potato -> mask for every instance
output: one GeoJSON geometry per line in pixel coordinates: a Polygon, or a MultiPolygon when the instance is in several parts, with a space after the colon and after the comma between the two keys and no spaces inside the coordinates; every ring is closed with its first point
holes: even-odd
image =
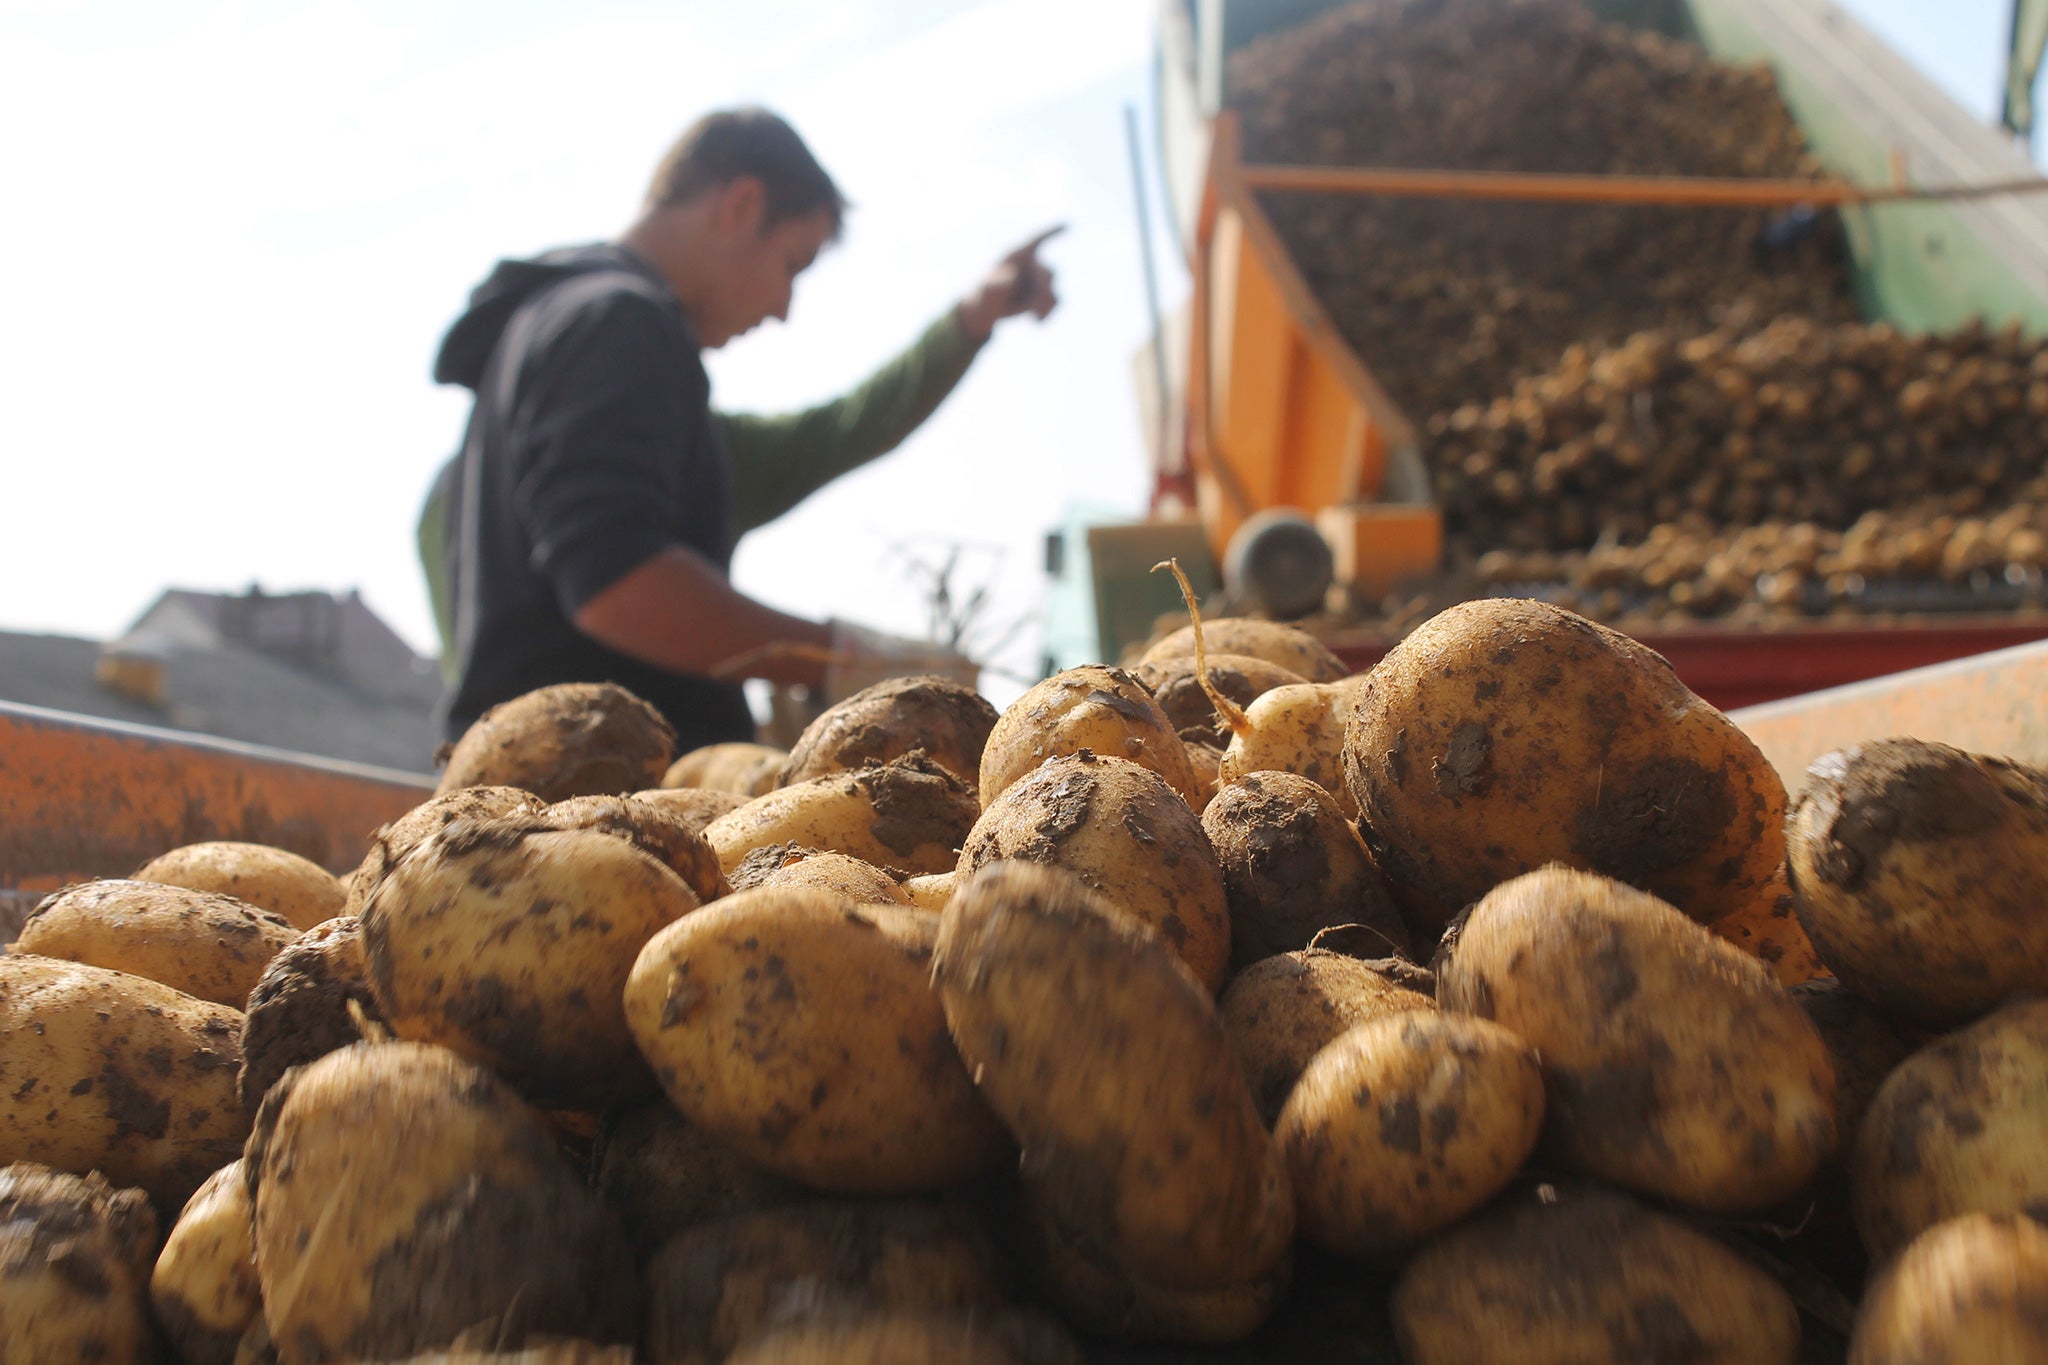
{"type": "Polygon", "coordinates": [[[587,829],[620,837],[667,866],[687,884],[700,903],[708,903],[731,891],[714,849],[683,817],[633,797],[583,796],[548,806],[539,819],[548,827],[559,829],[587,829]]]}
{"type": "Polygon", "coordinates": [[[640,1060],[619,1002],[635,956],[658,929],[697,909],[697,898],[675,872],[623,839],[591,830],[552,830],[532,817],[515,815],[483,822],[457,822],[408,852],[368,891],[361,929],[371,988],[383,1018],[399,1037],[441,1044],[497,1072],[543,1108],[592,1109],[643,1099],[654,1092],[654,1079],[640,1060]]]}
{"type": "Polygon", "coordinates": [[[347,880],[348,898],[340,917],[360,918],[367,890],[405,853],[454,822],[492,819],[515,814],[540,815],[548,804],[529,792],[506,786],[463,787],[431,798],[376,832],[363,860],[347,880]]]}
{"type": "Polygon", "coordinates": [[[751,742],[727,742],[700,747],[680,756],[665,770],[658,785],[663,788],[696,788],[736,793],[751,798],[763,795],[780,785],[780,773],[789,755],[779,748],[751,742]]]}
{"type": "Polygon", "coordinates": [[[1425,1237],[1475,1210],[1502,1190],[1537,1142],[1543,1117],[1544,1084],[1537,1058],[1528,1046],[1505,1028],[1471,1016],[1416,1009],[1355,1025],[1315,1056],[1294,1088],[1273,1130],[1287,1161],[1302,1235],[1337,1254],[1388,1262],[1408,1251],[1425,1237]]]}
{"type": "Polygon", "coordinates": [[[780,785],[790,785],[834,772],[851,771],[923,751],[928,759],[960,777],[970,788],[978,788],[981,756],[998,715],[994,707],[975,690],[945,676],[899,677],[874,684],[830,706],[807,726],[792,748],[780,774],[780,785]]]}
{"type": "Polygon", "coordinates": [[[1873,1282],[1859,1309],[1849,1355],[1849,1365],[2023,1365],[2048,1359],[2048,1230],[2027,1215],[1974,1213],[1941,1223],[1920,1234],[1873,1282]]]}
{"type": "Polygon", "coordinates": [[[752,797],[743,793],[720,791],[705,788],[684,787],[680,788],[657,788],[634,793],[634,799],[658,806],[676,816],[689,828],[700,834],[713,820],[746,804],[752,797]]]}
{"type": "Polygon", "coordinates": [[[1705,925],[1750,905],[1770,885],[1784,860],[1783,783],[1753,743],[1723,715],[1686,689],[1662,658],[1624,636],[1545,602],[1486,598],[1454,606],[1416,629],[1366,676],[1344,744],[1345,778],[1360,808],[1364,841],[1412,915],[1441,924],[1500,883],[1554,862],[1607,875],[1658,896],[1705,925]]]}
{"type": "Polygon", "coordinates": [[[636,1253],[647,1253],[686,1229],[713,1220],[804,1201],[814,1196],[803,1188],[756,1168],[682,1117],[664,1098],[610,1114],[601,1126],[591,1159],[592,1183],[619,1216],[636,1253]]]}
{"type": "MultiPolygon", "coordinates": [[[[1298,627],[1250,617],[1220,617],[1201,622],[1203,644],[1212,657],[1223,655],[1250,656],[1291,671],[1311,682],[1335,682],[1351,672],[1324,644],[1298,627]]],[[[1138,660],[1140,666],[1170,659],[1192,657],[1195,652],[1195,627],[1189,624],[1174,631],[1147,648],[1138,660]]]]}
{"type": "Polygon", "coordinates": [[[1545,1186],[1505,1196],[1496,1207],[1443,1235],[1411,1260],[1395,1285],[1391,1309],[1404,1365],[1626,1365],[1650,1361],[1710,1365],[1791,1365],[1799,1358],[1800,1324],[1793,1301],[1774,1279],[1713,1239],[1619,1194],[1589,1186],[1545,1186]]]}
{"type": "Polygon", "coordinates": [[[360,920],[343,917],[305,933],[271,961],[249,996],[240,1034],[241,1059],[236,1087],[244,1110],[252,1119],[264,1094],[290,1067],[306,1063],[362,1038],[356,1015],[377,1023],[383,1022],[366,977],[360,920]]]}
{"type": "MultiPolygon", "coordinates": [[[[377,1365],[635,1365],[635,1353],[629,1346],[604,1346],[580,1341],[536,1338],[521,1350],[499,1351],[483,1346],[457,1346],[445,1351],[431,1351],[411,1356],[403,1361],[380,1361],[377,1365]]],[[[492,1339],[488,1331],[465,1333],[487,1341],[492,1339]]]]}
{"type": "Polygon", "coordinates": [[[572,683],[542,687],[488,709],[448,750],[438,792],[442,795],[467,786],[507,786],[530,792],[549,804],[580,795],[618,795],[661,784],[675,756],[675,731],[655,707],[613,683],[572,683]]]}
{"type": "Polygon", "coordinates": [[[670,926],[645,945],[625,988],[626,1015],[634,1037],[671,1100],[687,1119],[758,1167],[820,1188],[850,1192],[898,1193],[940,1188],[968,1179],[1002,1159],[1008,1144],[955,1052],[929,978],[936,920],[906,906],[862,905],[811,887],[764,887],[737,893],[670,926]]]}
{"type": "Polygon", "coordinates": [[[749,851],[772,844],[791,844],[852,855],[877,866],[916,875],[950,870],[957,861],[959,846],[981,812],[971,789],[951,773],[921,757],[913,756],[853,772],[833,774],[777,789],[712,822],[704,831],[729,877],[749,851]]]}
{"type": "Polygon", "coordinates": [[[1184,742],[1184,747],[1194,779],[1197,798],[1191,805],[1198,815],[1204,814],[1217,793],[1219,786],[1220,763],[1223,751],[1220,747],[1202,742],[1184,742]]]}
{"type": "Polygon", "coordinates": [[[735,1365],[1083,1365],[1082,1352],[1050,1321],[1019,1314],[1007,1314],[990,1321],[982,1315],[953,1317],[923,1314],[889,1314],[784,1327],[755,1340],[728,1358],[735,1365]]]}
{"type": "Polygon", "coordinates": [[[145,1289],[158,1226],[147,1197],[140,1190],[115,1190],[97,1172],[79,1177],[28,1162],[0,1167],[0,1365],[149,1365],[157,1356],[145,1289]]]}
{"type": "Polygon", "coordinates": [[[498,1345],[516,1347],[532,1336],[566,1336],[604,1343],[630,1341],[635,1329],[637,1292],[633,1264],[616,1222],[558,1154],[540,1119],[491,1074],[444,1049],[413,1043],[361,1043],[329,1054],[288,1076],[266,1099],[244,1159],[254,1195],[253,1238],[265,1318],[284,1365],[398,1358],[448,1344],[476,1324],[491,1321],[498,1345]]]}
{"type": "Polygon", "coordinates": [[[1828,968],[1821,962],[1796,914],[1794,899],[1782,869],[1769,886],[1742,908],[1712,921],[1708,927],[1717,935],[1767,964],[1780,984],[1791,988],[1828,975],[1828,968]]]}
{"type": "Polygon", "coordinates": [[[1222,872],[1198,817],[1161,777],[1137,764],[1084,751],[1052,759],[1013,785],[976,822],[959,855],[958,872],[962,884],[980,868],[1002,859],[1055,865],[1071,873],[1114,905],[1158,931],[1213,995],[1224,979],[1230,955],[1230,921],[1222,872]]]}
{"type": "Polygon", "coordinates": [[[1272,956],[1305,948],[1320,930],[1334,925],[1361,924],[1384,942],[1380,955],[1413,957],[1411,942],[1388,887],[1334,798],[1311,780],[1286,772],[1251,773],[1223,787],[1202,815],[1202,824],[1222,870],[1229,909],[1233,965],[1240,968],[1272,956]]]}
{"type": "Polygon", "coordinates": [[[1916,1051],[1919,1034],[1896,1026],[1881,1010],[1851,993],[1834,977],[1820,977],[1791,988],[1792,997],[1807,1015],[1829,1049],[1836,1078],[1835,1106],[1839,1149],[1852,1143],[1873,1098],[1887,1077],[1916,1051]]]}
{"type": "MultiPolygon", "coordinates": [[[[1136,665],[1130,672],[1150,691],[1171,724],[1186,742],[1211,742],[1220,747],[1228,744],[1231,733],[1200,680],[1196,658],[1190,654],[1136,665]]],[[[1206,656],[1209,684],[1241,708],[1250,705],[1258,696],[1277,687],[1306,684],[1309,680],[1292,670],[1251,656],[1211,653],[1206,656]]]]}
{"type": "Polygon", "coordinates": [[[901,884],[910,904],[918,909],[934,913],[942,912],[959,885],[960,879],[957,868],[946,872],[910,877],[901,884]]]}
{"type": "Polygon", "coordinates": [[[744,1215],[689,1229],[664,1246],[647,1267],[649,1310],[644,1342],[650,1365],[693,1365],[724,1360],[731,1351],[781,1325],[832,1313],[991,1311],[1008,1301],[1008,1278],[995,1248],[976,1220],[961,1207],[907,1200],[861,1203],[831,1202],[744,1215]]]}
{"type": "Polygon", "coordinates": [[[1890,1073],[1869,1103],[1851,1155],[1850,1176],[1856,1223],[1873,1261],[1881,1261],[1934,1224],[1970,1213],[2035,1213],[2048,1209],[2048,1155],[2041,1138],[2048,1121],[2048,1001],[2032,1000],[2011,1004],[1970,1027],[1929,1043],[1890,1073]]]}
{"type": "Polygon", "coordinates": [[[1358,818],[1357,800],[1345,782],[1344,745],[1351,716],[1364,692],[1364,676],[1327,684],[1304,684],[1273,689],[1255,700],[1246,711],[1244,728],[1233,734],[1219,762],[1218,785],[1227,786],[1257,772],[1289,772],[1311,780],[1329,793],[1347,819],[1358,818]]]}
{"type": "Polygon", "coordinates": [[[984,867],[966,882],[943,913],[932,973],[954,1038],[982,1094],[1022,1146],[1020,1171],[1059,1222],[1098,1244],[1136,1278],[1176,1287],[1211,1288],[1253,1280],[1284,1255],[1293,1231],[1293,1208],[1282,1161],[1259,1119],[1205,986],[1152,927],[1116,908],[1070,873],[1029,863],[1005,862],[984,867]]]}
{"type": "Polygon", "coordinates": [[[1303,1071],[1315,1055],[1357,1023],[1410,1010],[1435,1008],[1434,983],[1428,974],[1393,960],[1367,962],[1320,947],[1277,955],[1247,967],[1231,983],[1220,1001],[1220,1014],[1235,1055],[1254,1097],[1262,1122],[1272,1127],[1303,1071]]]}
{"type": "Polygon", "coordinates": [[[911,899],[902,881],[870,863],[845,854],[823,852],[791,844],[773,844],[752,850],[733,872],[732,882],[735,889],[752,889],[762,886],[808,886],[830,891],[856,903],[910,905],[911,899]]]}
{"type": "Polygon", "coordinates": [[[98,1170],[119,1187],[142,1187],[165,1215],[177,1211],[209,1175],[238,1156],[249,1125],[235,1097],[240,1013],[132,974],[24,954],[0,956],[0,1162],[35,1162],[77,1174],[98,1170]]]}
{"type": "Polygon", "coordinates": [[[197,998],[240,1009],[270,961],[301,934],[284,919],[232,897],[150,882],[105,879],[72,886],[43,900],[28,917],[11,951],[62,959],[145,977],[197,998]]]}
{"type": "Polygon", "coordinates": [[[157,1259],[149,1283],[150,1301],[171,1343],[186,1365],[232,1365],[238,1344],[262,1309],[251,1239],[252,1210],[242,1161],[238,1159],[211,1176],[186,1204],[157,1259]]]}
{"type": "Polygon", "coordinates": [[[1790,1195],[1808,1179],[1835,1143],[1834,1074],[1826,1046],[1807,1017],[1763,965],[1656,898],[1603,876],[1555,867],[1518,877],[1491,892],[1472,909],[1438,963],[1438,1004],[1498,1022],[1532,1045],[1541,1057],[1547,1092],[1546,1155],[1567,1169],[1716,1212],[1754,1211],[1790,1195]]]}
{"type": "Polygon", "coordinates": [[[131,875],[132,880],[165,884],[230,896],[278,916],[302,931],[342,914],[347,892],[341,878],[298,854],[263,844],[228,841],[210,841],[178,847],[151,860],[131,875]]]}
{"type": "Polygon", "coordinates": [[[1790,870],[1798,916],[1820,957],[1852,991],[1886,1008],[1937,1024],[1965,1023],[2016,994],[2048,991],[2048,844],[2048,774],[2012,762],[1918,741],[1890,739],[1831,753],[1814,762],[1789,822],[1790,870]]]}
{"type": "Polygon", "coordinates": [[[1203,800],[1188,761],[1185,745],[1144,686],[1124,670],[1092,665],[1064,670],[1030,688],[997,718],[981,760],[980,807],[989,809],[1007,788],[1053,758],[1085,751],[1132,761],[1155,772],[1192,807],[1203,800]]]}

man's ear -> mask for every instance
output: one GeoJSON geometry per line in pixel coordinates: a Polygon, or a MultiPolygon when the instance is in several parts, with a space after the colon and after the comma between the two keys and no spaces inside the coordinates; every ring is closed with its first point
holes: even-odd
{"type": "Polygon", "coordinates": [[[742,174],[718,188],[715,209],[715,220],[720,232],[728,241],[753,240],[759,236],[765,224],[767,207],[766,185],[757,177],[742,174]]]}

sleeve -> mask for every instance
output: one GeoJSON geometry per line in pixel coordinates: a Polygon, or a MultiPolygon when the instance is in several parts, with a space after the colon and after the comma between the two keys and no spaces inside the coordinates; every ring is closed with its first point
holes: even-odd
{"type": "Polygon", "coordinates": [[[415,528],[417,548],[440,645],[440,663],[443,674],[452,684],[459,669],[455,641],[455,596],[448,551],[455,498],[453,493],[459,480],[461,456],[457,455],[442,465],[424,503],[415,528]]]}
{"type": "Polygon", "coordinates": [[[913,345],[848,394],[812,408],[784,415],[718,414],[731,457],[734,531],[745,532],[781,516],[828,482],[894,449],[928,418],[965,375],[982,344],[969,338],[953,310],[927,328],[913,345]]]}
{"type": "Polygon", "coordinates": [[[537,343],[521,371],[514,415],[515,482],[512,500],[530,546],[532,570],[551,585],[563,613],[570,615],[605,588],[673,543],[687,472],[713,453],[693,449],[708,427],[688,419],[693,403],[700,412],[708,402],[708,382],[657,303],[629,292],[614,291],[578,305],[537,343]]]}

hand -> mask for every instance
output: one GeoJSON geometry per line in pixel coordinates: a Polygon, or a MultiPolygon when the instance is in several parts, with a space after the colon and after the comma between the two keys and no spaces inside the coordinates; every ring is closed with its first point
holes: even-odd
{"type": "Polygon", "coordinates": [[[831,640],[823,687],[823,699],[828,706],[866,687],[892,678],[937,673],[974,688],[978,683],[979,666],[947,646],[891,635],[835,618],[829,624],[831,640]]]}
{"type": "Polygon", "coordinates": [[[999,320],[1026,312],[1043,321],[1057,304],[1052,270],[1037,259],[1036,252],[1047,241],[1065,230],[1064,223],[1045,230],[1005,256],[981,283],[957,305],[963,326],[976,341],[986,340],[999,320]]]}

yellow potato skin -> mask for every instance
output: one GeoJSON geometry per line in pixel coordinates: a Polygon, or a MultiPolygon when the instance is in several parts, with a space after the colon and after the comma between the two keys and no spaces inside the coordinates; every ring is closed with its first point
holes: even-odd
{"type": "Polygon", "coordinates": [[[1847,1365],[2028,1365],[2048,1358],[2048,1230],[2027,1215],[1974,1213],[1938,1224],[1921,1234],[1877,1276],[1859,1306],[1847,1365]]]}
{"type": "Polygon", "coordinates": [[[548,830],[516,815],[502,820],[451,825],[402,857],[367,894],[361,930],[370,987],[385,1021],[400,1038],[443,1045],[502,1074],[529,1100],[544,1108],[595,1109],[647,1096],[655,1087],[635,1048],[619,1001],[635,956],[660,928],[697,910],[697,898],[671,869],[621,838],[589,830],[548,830]]]}
{"type": "Polygon", "coordinates": [[[479,717],[449,749],[438,792],[444,795],[465,787],[502,786],[530,792],[549,804],[580,795],[615,795],[659,785],[675,757],[675,731],[655,707],[613,683],[568,683],[545,686],[494,706],[479,717]]]}
{"type": "Polygon", "coordinates": [[[231,896],[281,917],[302,931],[342,914],[347,892],[343,880],[305,857],[257,842],[211,841],[179,847],[156,857],[132,874],[133,880],[166,884],[231,896]]]}
{"type": "Polygon", "coordinates": [[[0,1365],[153,1365],[158,1357],[145,1286],[158,1225],[146,1197],[138,1190],[114,1190],[96,1173],[80,1178],[28,1162],[0,1167],[0,1365]]]}
{"type": "Polygon", "coordinates": [[[1155,930],[1111,905],[1068,872],[1029,863],[1003,862],[983,868],[961,888],[943,914],[932,972],[952,1033],[984,1097],[1019,1141],[1024,1181],[1061,1224],[1099,1245],[1135,1277],[1167,1286],[1210,1289],[1255,1279],[1287,1252],[1295,1214],[1282,1158],[1259,1119],[1207,990],[1155,930]]]}
{"type": "Polygon", "coordinates": [[[775,789],[780,783],[780,775],[789,753],[773,746],[747,742],[727,742],[700,747],[677,758],[664,772],[658,786],[670,789],[699,789],[735,793],[751,799],[775,789]]]}
{"type": "Polygon", "coordinates": [[[186,1365],[232,1365],[238,1343],[262,1310],[251,1239],[252,1208],[242,1160],[237,1159],[210,1176],[184,1208],[157,1258],[149,1283],[150,1299],[158,1318],[186,1365]]]}
{"type": "Polygon", "coordinates": [[[1157,773],[1194,808],[1205,800],[1189,761],[1185,745],[1145,686],[1126,671],[1097,664],[1067,669],[1031,687],[998,717],[981,758],[979,790],[982,810],[989,809],[1010,786],[1052,758],[1085,750],[1134,762],[1157,773]]]}
{"type": "Polygon", "coordinates": [[[1275,688],[1257,697],[1245,711],[1247,727],[1233,734],[1218,764],[1219,789],[1262,771],[1289,772],[1312,781],[1329,793],[1346,818],[1356,820],[1360,814],[1356,796],[1346,783],[1344,765],[1345,740],[1352,717],[1365,688],[1366,678],[1361,676],[1327,684],[1307,683],[1275,688]]]}
{"type": "Polygon", "coordinates": [[[107,879],[77,885],[46,899],[29,918],[11,950],[84,963],[157,981],[196,998],[241,1010],[269,962],[303,932],[280,917],[228,896],[146,881],[107,879]]]}
{"type": "Polygon", "coordinates": [[[1274,1128],[1287,1160],[1301,1231],[1306,1238],[1339,1254],[1389,1262],[1435,1231],[1480,1207],[1503,1187],[1532,1150],[1541,1131],[1544,1101],[1542,1072],[1532,1050],[1508,1030],[1472,1016],[1425,1010],[1389,1015],[1353,1027],[1316,1055],[1303,1072],[1274,1128]]]}
{"type": "Polygon", "coordinates": [[[764,886],[806,886],[828,891],[858,903],[911,905],[910,895],[903,882],[862,859],[843,854],[821,852],[784,845],[772,845],[755,851],[742,864],[738,874],[745,888],[764,886]]]}
{"type": "Polygon", "coordinates": [[[750,851],[783,843],[850,855],[880,867],[915,875],[949,871],[957,860],[960,843],[981,812],[972,792],[959,778],[918,756],[853,772],[834,773],[772,791],[709,823],[703,832],[730,878],[750,851]]]}
{"type": "Polygon", "coordinates": [[[1833,1060],[1814,1025],[1763,965],[1654,897],[1604,877],[1549,867],[1513,880],[1492,891],[1469,912],[1438,967],[1438,1003],[1500,1023],[1531,1045],[1541,1057],[1547,1090],[1546,1155],[1564,1168],[1715,1212],[1755,1211],[1793,1194],[1836,1143],[1833,1060]]]}
{"type": "Polygon", "coordinates": [[[2008,1006],[1967,1028],[1937,1039],[1902,1062],[1880,1085],[1864,1114],[1850,1158],[1851,1196],[1858,1229],[1873,1260],[1883,1260],[1931,1226],[1971,1213],[2007,1214],[2040,1210],[2048,1199],[2048,1166],[2042,1162],[2042,1134],[2048,1131],[2048,1000],[2026,1000],[2008,1006]]]}
{"type": "MultiPolygon", "coordinates": [[[[1290,671],[1311,682],[1332,682],[1344,678],[1349,670],[1323,643],[1300,628],[1252,617],[1221,617],[1202,621],[1201,636],[1205,650],[1210,656],[1239,655],[1255,658],[1290,671]]],[[[1146,649],[1139,659],[1141,665],[1195,655],[1196,628],[1192,624],[1176,629],[1146,649]]]]}
{"type": "Polygon", "coordinates": [[[0,957],[0,1162],[35,1162],[75,1174],[98,1170],[117,1186],[143,1188],[162,1211],[177,1210],[210,1174],[238,1156],[249,1125],[235,1094],[242,1016],[238,1011],[189,996],[140,976],[20,953],[0,957]]]}
{"type": "Polygon", "coordinates": [[[992,1167],[1008,1149],[1005,1134],[980,1099],[953,1046],[929,978],[936,919],[907,906],[862,905],[818,888],[767,886],[739,892],[662,930],[642,950],[625,988],[625,1010],[634,1037],[670,1099],[688,1119],[764,1170],[826,1189],[862,1193],[904,1193],[950,1186],[992,1167]]]}
{"type": "Polygon", "coordinates": [[[1785,793],[1781,779],[1745,734],[1681,683],[1663,658],[1625,636],[1548,603],[1487,598],[1454,606],[1415,629],[1366,676],[1344,744],[1345,778],[1358,805],[1366,844],[1412,913],[1443,923],[1501,882],[1553,863],[1601,873],[1657,895],[1704,925],[1747,906],[1771,883],[1784,861],[1785,793]]]}
{"type": "Polygon", "coordinates": [[[1356,1025],[1391,1014],[1436,1008],[1433,996],[1393,979],[1368,962],[1324,949],[1312,948],[1267,958],[1244,969],[1231,982],[1218,1003],[1223,1023],[1264,1122],[1271,1126],[1278,1118],[1301,1075],[1316,1054],[1356,1025]]]}
{"type": "Polygon", "coordinates": [[[1227,972],[1231,950],[1229,910],[1222,870],[1198,815],[1161,777],[1140,765],[1087,751],[1053,758],[1012,785],[984,812],[964,841],[956,869],[961,883],[991,862],[1008,859],[1053,865],[1073,874],[1116,907],[1157,929],[1213,995],[1227,972]]]}
{"type": "Polygon", "coordinates": [[[960,881],[957,868],[944,872],[911,877],[901,884],[910,904],[918,909],[933,913],[941,913],[956,891],[960,881]]]}
{"type": "Polygon", "coordinates": [[[1799,1358],[1800,1328],[1797,1308],[1775,1280],[1705,1234],[1620,1194],[1590,1186],[1560,1186],[1517,1192],[1435,1240],[1411,1260],[1395,1285],[1392,1301],[1395,1335],[1404,1365],[1635,1365],[1644,1361],[1685,1361],[1692,1365],[1792,1365],[1799,1358]]]}

